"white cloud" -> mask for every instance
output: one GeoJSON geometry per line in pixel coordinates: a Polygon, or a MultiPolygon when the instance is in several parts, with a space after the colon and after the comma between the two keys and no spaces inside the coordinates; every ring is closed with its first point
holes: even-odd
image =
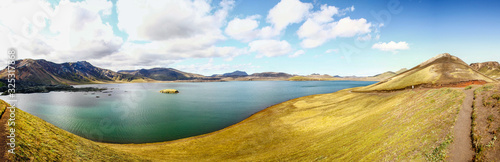
{"type": "Polygon", "coordinates": [[[204,46],[197,48],[189,48],[194,47],[185,42],[169,42],[175,44],[169,44],[164,41],[156,41],[151,43],[141,44],[131,43],[129,42],[125,43],[119,51],[103,59],[106,60],[113,60],[113,63],[109,65],[109,68],[116,70],[123,69],[124,66],[131,67],[141,67],[146,66],[155,67],[165,67],[172,64],[187,58],[208,58],[217,57],[226,58],[227,61],[237,56],[248,53],[247,49],[242,49],[234,47],[219,47],[214,45],[204,46]]]}
{"type": "Polygon", "coordinates": [[[294,58],[299,56],[306,53],[305,52],[304,50],[299,50],[297,51],[293,54],[288,56],[291,58],[294,58]]]}
{"type": "Polygon", "coordinates": [[[338,21],[333,28],[331,32],[332,36],[339,37],[352,37],[359,34],[363,34],[371,32],[371,23],[368,23],[366,19],[363,18],[359,19],[350,19],[350,17],[346,17],[338,21]]]}
{"type": "Polygon", "coordinates": [[[117,51],[120,47],[123,41],[120,37],[115,36],[110,25],[103,23],[101,16],[106,16],[111,13],[112,3],[105,0],[90,0],[79,2],[71,2],[67,0],[60,1],[53,14],[52,8],[49,12],[39,5],[38,0],[29,0],[25,1],[17,1],[7,2],[0,11],[0,21],[7,29],[7,35],[16,35],[20,37],[22,41],[18,46],[18,50],[23,51],[22,58],[42,58],[57,62],[81,60],[103,57],[117,51]],[[28,32],[27,26],[31,26],[34,32],[28,32]]]}
{"type": "Polygon", "coordinates": [[[257,53],[256,58],[260,58],[264,56],[269,57],[279,56],[288,54],[292,51],[292,47],[291,46],[288,42],[284,40],[280,41],[276,40],[256,40],[249,43],[250,50],[248,51],[252,52],[256,52],[257,53]]]}
{"type": "MultiPolygon", "coordinates": [[[[320,21],[315,17],[310,18],[305,22],[302,25],[297,32],[298,36],[303,39],[300,45],[305,48],[314,48],[319,46],[323,44],[330,39],[334,39],[338,37],[355,37],[353,36],[369,33],[371,32],[371,23],[368,23],[366,19],[362,18],[358,19],[352,19],[348,17],[343,18],[338,21],[324,21],[320,21]]],[[[322,8],[323,11],[327,8],[322,8]]]]}
{"type": "Polygon", "coordinates": [[[311,19],[316,22],[320,23],[324,23],[333,21],[335,19],[331,18],[335,15],[339,14],[339,10],[337,7],[333,6],[329,6],[325,4],[320,7],[320,11],[314,12],[311,15],[311,19]]]}
{"type": "Polygon", "coordinates": [[[253,15],[255,16],[250,16],[244,19],[235,18],[229,22],[225,30],[225,33],[230,36],[234,39],[241,40],[246,42],[255,39],[259,34],[259,30],[255,28],[259,27],[259,23],[256,19],[260,18],[260,16],[258,15],[253,15]]]}
{"type": "Polygon", "coordinates": [[[409,49],[408,43],[401,41],[397,43],[393,41],[391,41],[387,43],[381,42],[379,42],[373,45],[372,48],[374,49],[378,49],[384,51],[390,51],[396,53],[400,50],[405,50],[409,49]]]}
{"type": "Polygon", "coordinates": [[[225,30],[226,34],[234,39],[246,42],[259,38],[260,39],[271,39],[275,38],[281,34],[283,30],[287,28],[290,24],[299,23],[303,21],[310,13],[309,12],[314,6],[310,3],[303,3],[298,0],[282,0],[271,9],[270,9],[266,19],[270,26],[265,26],[259,29],[259,23],[256,19],[260,18],[260,16],[251,16],[244,19],[235,18],[229,22],[225,30]]]}
{"type": "MultiPolygon", "coordinates": [[[[222,27],[226,21],[227,15],[234,5],[234,1],[230,0],[223,0],[216,6],[210,6],[211,1],[200,0],[192,1],[179,1],[175,0],[159,1],[146,1],[133,0],[131,1],[118,1],[117,5],[118,17],[119,22],[118,27],[129,34],[129,42],[125,43],[115,57],[121,57],[128,58],[135,61],[128,64],[137,65],[143,64],[164,66],[162,61],[167,61],[163,63],[170,63],[189,58],[198,58],[221,57],[231,60],[236,56],[247,53],[247,49],[241,49],[234,47],[222,47],[216,46],[216,43],[226,39],[222,32],[222,27]],[[143,44],[131,42],[133,40],[151,41],[143,44]]],[[[226,34],[238,39],[246,39],[252,29],[256,28],[257,24],[253,27],[242,29],[237,22],[226,28],[226,34]]],[[[250,18],[234,20],[246,23],[251,23],[257,17],[248,17],[250,18]]],[[[125,60],[121,64],[127,64],[125,60]]]]}
{"type": "Polygon", "coordinates": [[[309,12],[309,10],[313,8],[313,5],[310,3],[303,3],[298,0],[281,0],[278,4],[271,9],[267,17],[268,22],[269,22],[278,30],[282,30],[286,28],[289,24],[298,23],[304,20],[304,19],[309,12]]]}
{"type": "Polygon", "coordinates": [[[129,34],[129,40],[135,40],[158,41],[179,38],[187,38],[194,37],[198,35],[203,35],[212,36],[205,39],[222,39],[224,38],[220,30],[221,25],[224,22],[229,10],[233,7],[234,1],[224,0],[219,4],[220,8],[212,12],[213,9],[208,1],[201,0],[193,1],[181,1],[175,0],[155,1],[127,0],[127,1],[117,1],[118,23],[118,27],[129,34]]]}

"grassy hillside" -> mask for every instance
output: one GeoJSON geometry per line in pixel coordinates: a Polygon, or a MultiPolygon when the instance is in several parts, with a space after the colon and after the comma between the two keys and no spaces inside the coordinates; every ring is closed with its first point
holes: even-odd
{"type": "Polygon", "coordinates": [[[488,84],[476,89],[474,92],[474,99],[472,121],[473,119],[472,128],[473,146],[476,152],[475,159],[477,161],[500,161],[500,84],[488,84]]]}
{"type": "Polygon", "coordinates": [[[462,84],[467,85],[469,81],[476,81],[479,83],[492,82],[496,82],[496,80],[476,71],[460,59],[449,54],[445,53],[446,54],[441,54],[409,70],[403,72],[395,76],[370,86],[358,88],[354,91],[370,92],[371,91],[386,91],[399,90],[413,87],[411,86],[420,87],[431,87],[452,86],[455,84],[462,84]]]}
{"type": "Polygon", "coordinates": [[[421,91],[404,91],[392,93],[380,94],[351,93],[346,89],[335,93],[309,96],[291,100],[268,108],[236,125],[210,134],[170,142],[147,144],[103,144],[113,148],[157,160],[174,161],[219,161],[230,160],[253,161],[313,161],[317,160],[332,161],[375,161],[388,160],[392,161],[444,159],[447,144],[451,142],[451,131],[465,94],[460,90],[444,88],[440,89],[421,91]]]}
{"type": "Polygon", "coordinates": [[[476,63],[472,63],[470,66],[474,69],[492,78],[496,78],[498,81],[500,78],[500,65],[498,62],[490,61],[491,62],[476,63]]]}
{"type": "MultiPolygon", "coordinates": [[[[9,159],[12,161],[74,161],[143,161],[148,159],[131,154],[121,152],[75,135],[61,129],[35,116],[29,114],[19,109],[16,109],[16,124],[14,128],[16,129],[16,155],[9,154],[9,159]]],[[[8,104],[1,100],[0,101],[0,109],[4,111],[8,104]]]]}

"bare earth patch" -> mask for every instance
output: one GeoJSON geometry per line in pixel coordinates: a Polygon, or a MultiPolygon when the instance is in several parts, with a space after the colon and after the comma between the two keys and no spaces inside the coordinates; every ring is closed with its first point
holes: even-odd
{"type": "Polygon", "coordinates": [[[471,124],[472,104],[474,99],[473,94],[474,89],[468,89],[464,91],[466,96],[462,104],[462,108],[459,113],[453,130],[454,134],[454,138],[450,148],[450,155],[447,160],[456,162],[461,161],[471,161],[474,155],[474,152],[472,146],[470,134],[471,130],[471,124]]]}
{"type": "Polygon", "coordinates": [[[500,161],[500,142],[498,138],[500,138],[499,133],[500,135],[500,84],[489,84],[479,88],[475,90],[474,108],[472,116],[473,123],[472,128],[473,145],[476,153],[475,157],[475,161],[500,161]]]}

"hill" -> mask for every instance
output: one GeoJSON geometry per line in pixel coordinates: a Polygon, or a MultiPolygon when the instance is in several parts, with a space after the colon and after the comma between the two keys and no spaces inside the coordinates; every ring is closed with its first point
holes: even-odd
{"type": "Polygon", "coordinates": [[[293,76],[293,75],[281,72],[264,72],[260,73],[254,73],[249,76],[254,77],[266,77],[283,78],[289,78],[293,76]]]}
{"type": "Polygon", "coordinates": [[[337,80],[341,80],[340,77],[333,77],[329,75],[325,74],[322,75],[318,74],[309,74],[311,75],[303,76],[294,76],[287,79],[290,81],[320,81],[337,80]]]}
{"type": "MultiPolygon", "coordinates": [[[[59,64],[44,60],[23,59],[16,61],[15,67],[17,67],[17,71],[16,80],[48,85],[75,84],[102,83],[119,81],[122,82],[127,82],[145,79],[143,78],[138,78],[131,75],[120,74],[110,70],[96,67],[85,61],[72,62],[59,64]]],[[[7,69],[3,69],[0,73],[0,79],[7,79],[7,69]]]]}
{"type": "Polygon", "coordinates": [[[447,53],[444,53],[430,59],[422,63],[411,69],[396,75],[383,81],[377,83],[369,86],[356,89],[355,91],[359,92],[382,91],[389,91],[400,90],[414,87],[417,88],[433,88],[451,86],[466,86],[472,84],[482,84],[490,82],[495,82],[497,81],[473,69],[467,64],[460,59],[447,53]]]}
{"type": "Polygon", "coordinates": [[[229,73],[225,73],[221,76],[226,77],[244,77],[249,75],[247,73],[243,71],[237,71],[239,70],[229,73]]]}
{"type": "Polygon", "coordinates": [[[135,77],[139,77],[148,78],[161,81],[185,80],[191,79],[195,79],[204,78],[204,76],[202,75],[184,72],[176,69],[170,68],[154,68],[150,69],[130,70],[121,70],[117,73],[131,75],[135,77]]]}
{"type": "Polygon", "coordinates": [[[363,77],[350,76],[344,77],[341,79],[346,80],[364,81],[382,81],[394,76],[401,73],[406,71],[407,69],[405,68],[403,68],[395,72],[391,71],[389,71],[379,74],[373,76],[363,77]]]}
{"type": "Polygon", "coordinates": [[[475,63],[470,64],[470,65],[473,69],[478,71],[492,78],[494,78],[498,80],[500,80],[500,65],[498,62],[494,61],[489,61],[491,62],[475,63]]]}

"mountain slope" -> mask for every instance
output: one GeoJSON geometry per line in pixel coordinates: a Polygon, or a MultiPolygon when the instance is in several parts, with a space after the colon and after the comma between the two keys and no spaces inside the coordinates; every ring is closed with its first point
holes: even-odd
{"type": "Polygon", "coordinates": [[[478,71],[490,77],[495,79],[500,80],[500,65],[498,62],[494,61],[490,61],[490,62],[477,63],[473,63],[470,65],[473,69],[478,71]]]}
{"type": "Polygon", "coordinates": [[[150,78],[156,80],[164,81],[181,80],[193,79],[200,78],[204,78],[204,76],[202,75],[184,72],[181,71],[176,69],[170,68],[153,68],[151,69],[130,70],[122,70],[118,71],[118,73],[123,74],[127,74],[132,75],[138,77],[145,77],[150,78]]]}
{"type": "Polygon", "coordinates": [[[462,86],[470,84],[483,84],[489,82],[495,82],[497,81],[473,69],[467,64],[460,59],[447,53],[444,53],[428,60],[413,68],[388,79],[366,87],[357,88],[355,91],[363,92],[374,91],[389,91],[398,90],[415,87],[429,88],[433,87],[454,86],[462,86]]]}
{"type": "Polygon", "coordinates": [[[293,75],[281,72],[264,72],[260,73],[254,73],[249,76],[256,77],[274,77],[289,78],[293,76],[293,75]]]}
{"type": "Polygon", "coordinates": [[[247,73],[243,71],[237,71],[239,70],[229,73],[225,73],[221,76],[226,77],[244,77],[249,75],[247,73]]]}
{"type": "MultiPolygon", "coordinates": [[[[18,80],[35,83],[42,84],[54,85],[59,84],[73,84],[94,83],[98,83],[118,81],[131,81],[135,79],[140,79],[142,78],[137,78],[131,75],[126,75],[117,73],[113,71],[96,67],[85,61],[74,62],[58,64],[48,61],[42,59],[38,60],[28,59],[24,59],[22,60],[18,60],[15,65],[17,73],[16,78],[18,80]]],[[[5,70],[0,71],[0,79],[7,79],[7,69],[3,69],[5,70]]]]}

